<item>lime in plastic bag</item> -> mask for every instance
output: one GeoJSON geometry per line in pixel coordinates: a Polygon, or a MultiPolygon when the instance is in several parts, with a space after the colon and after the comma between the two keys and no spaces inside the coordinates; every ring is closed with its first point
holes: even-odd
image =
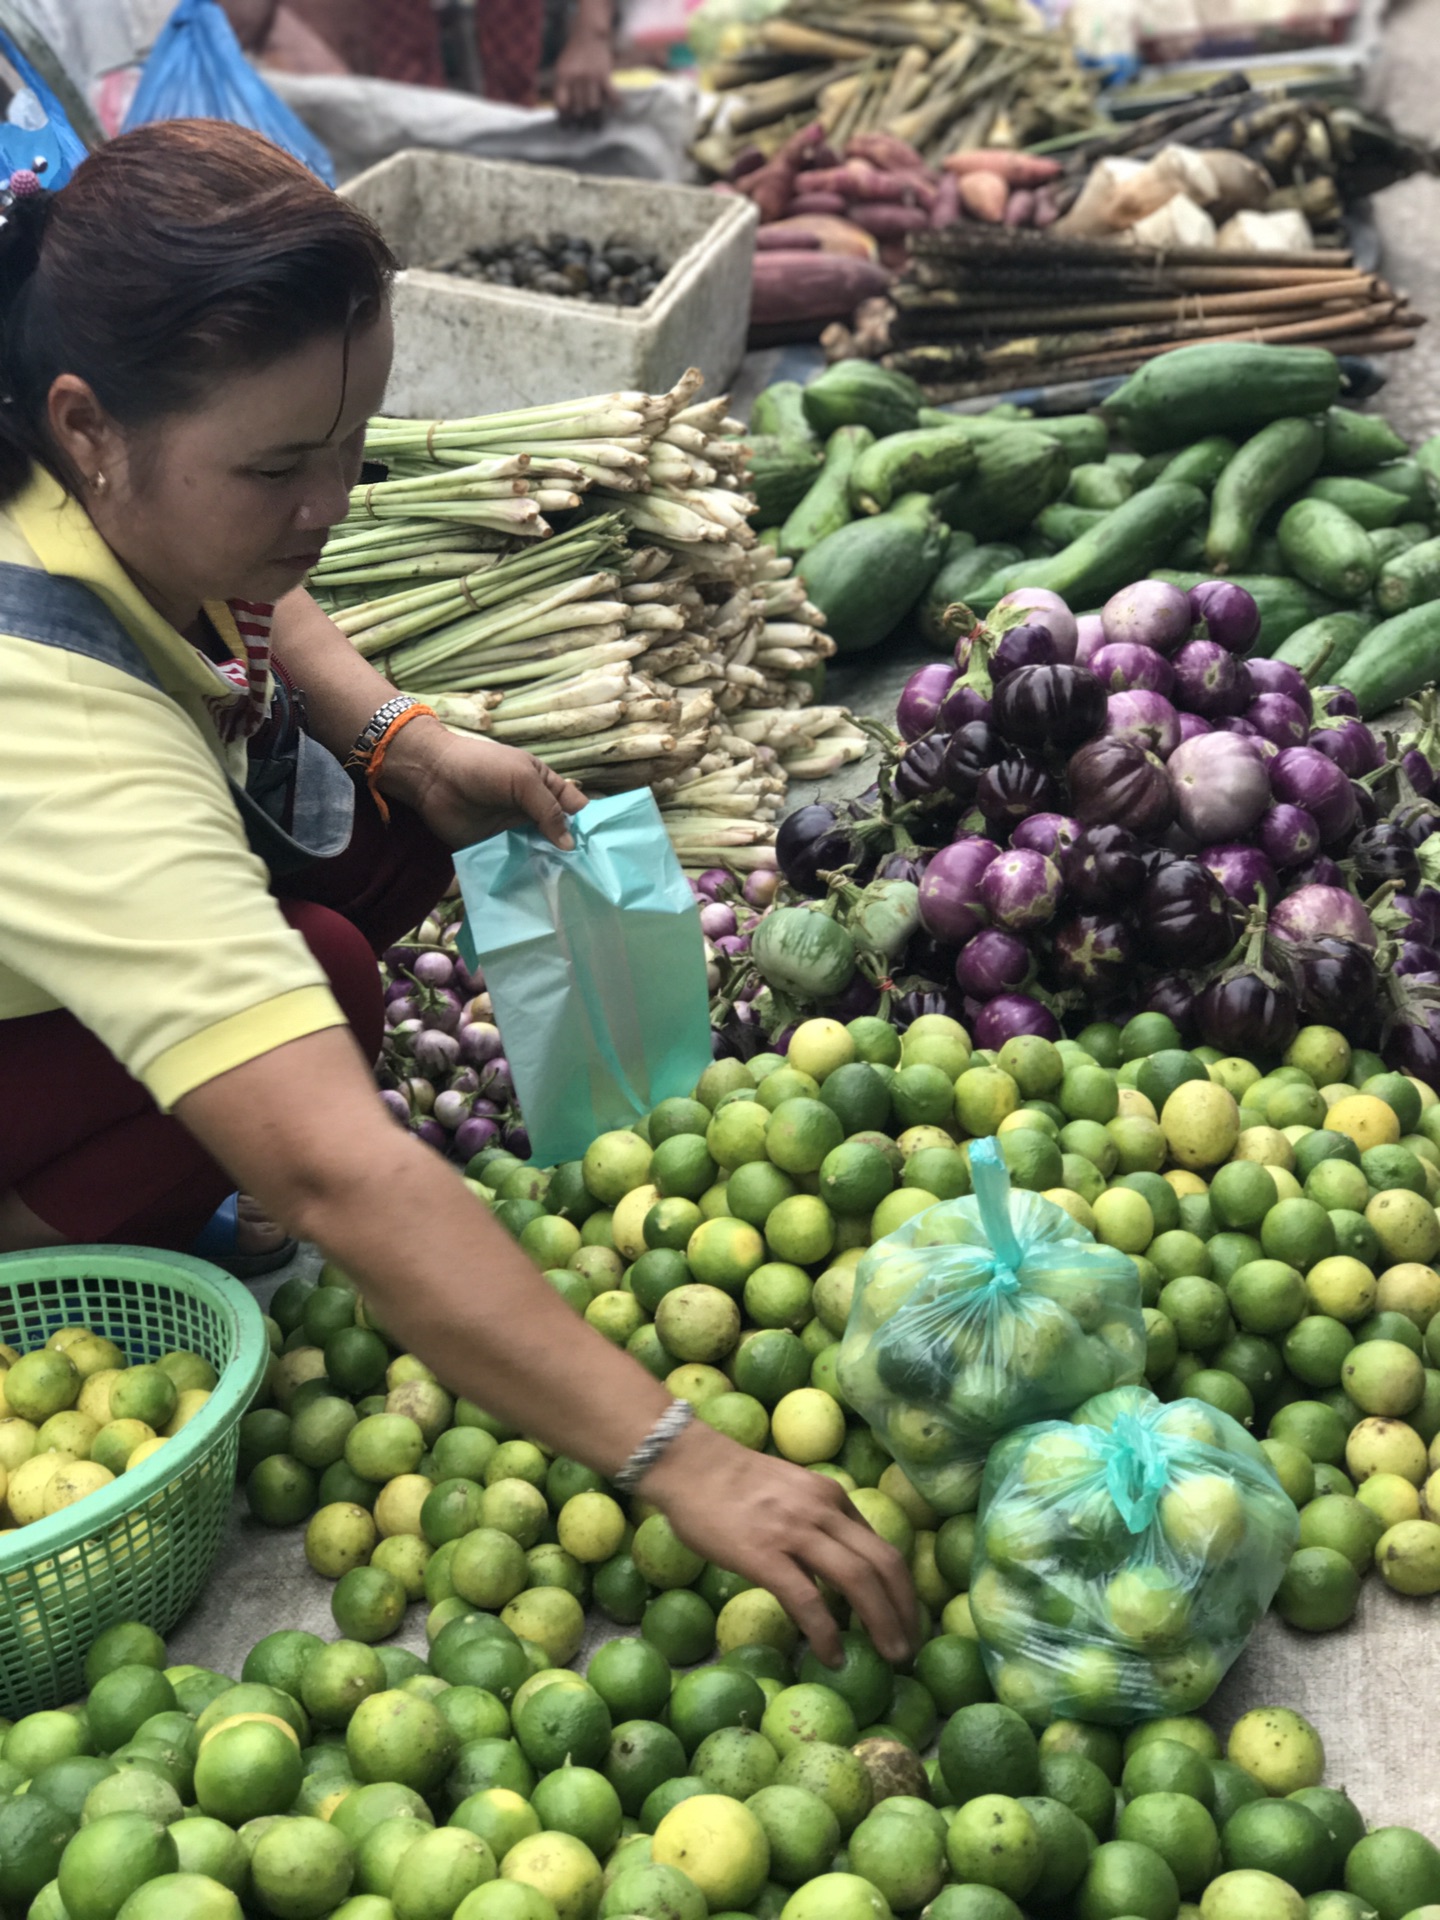
{"type": "Polygon", "coordinates": [[[873,1246],[861,1262],[839,1362],[839,1382],[849,1403],[874,1427],[917,1489],[945,1515],[975,1509],[987,1449],[1017,1426],[1066,1414],[1093,1395],[1143,1378],[1147,1343],[1136,1267],[1125,1255],[1098,1243],[1059,1206],[1030,1191],[1013,1191],[996,1141],[992,1138],[971,1142],[968,1152],[974,1196],[937,1203],[873,1246]]]}
{"type": "Polygon", "coordinates": [[[1045,1423],[1013,1433],[993,1451],[985,1472],[970,1593],[971,1611],[996,1696],[1038,1726],[1065,1717],[1116,1725],[1197,1711],[1207,1701],[1273,1599],[1298,1540],[1298,1515],[1259,1444],[1231,1417],[1197,1400],[1162,1403],[1144,1388],[1128,1387],[1087,1401],[1069,1423],[1045,1423]]]}
{"type": "Polygon", "coordinates": [[[592,801],[570,821],[575,847],[562,852],[529,825],[461,850],[454,860],[467,913],[459,944],[469,964],[482,963],[537,1165],[580,1158],[598,1134],[628,1127],[665,1098],[689,1093],[712,1057],[704,948],[696,900],[679,866],[652,793],[643,789],[592,801]]]}

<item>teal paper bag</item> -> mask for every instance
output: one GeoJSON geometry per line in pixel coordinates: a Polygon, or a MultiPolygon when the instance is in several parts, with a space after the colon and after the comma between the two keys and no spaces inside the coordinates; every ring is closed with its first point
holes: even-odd
{"type": "Polygon", "coordinates": [[[537,1164],[581,1158],[598,1132],[628,1126],[664,1098],[689,1094],[711,1059],[708,990],[698,907],[674,854],[652,794],[641,790],[593,801],[570,821],[576,848],[561,852],[532,827],[510,831],[459,852],[454,859],[467,914],[460,945],[469,963],[482,965],[537,1164]]]}

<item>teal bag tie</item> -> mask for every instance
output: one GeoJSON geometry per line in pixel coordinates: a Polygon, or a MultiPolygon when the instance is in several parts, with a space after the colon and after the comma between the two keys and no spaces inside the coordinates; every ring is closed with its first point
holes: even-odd
{"type": "Polygon", "coordinates": [[[1132,1414],[1120,1414],[1107,1438],[1106,1483],[1117,1510],[1131,1535],[1141,1535],[1152,1525],[1158,1503],[1171,1477],[1166,1453],[1153,1430],[1132,1414]]]}
{"type": "Polygon", "coordinates": [[[996,1140],[991,1136],[972,1142],[969,1155],[972,1184],[982,1227],[999,1268],[1009,1269],[1012,1279],[1025,1257],[1011,1221],[1009,1175],[996,1140]]]}
{"type": "Polygon", "coordinates": [[[459,943],[469,965],[482,965],[537,1163],[579,1159],[598,1133],[630,1125],[664,1098],[688,1094],[711,1059],[708,992],[697,904],[676,859],[652,794],[641,790],[593,801],[569,822],[576,847],[562,852],[531,827],[510,831],[457,853],[455,863],[467,914],[459,943]]]}

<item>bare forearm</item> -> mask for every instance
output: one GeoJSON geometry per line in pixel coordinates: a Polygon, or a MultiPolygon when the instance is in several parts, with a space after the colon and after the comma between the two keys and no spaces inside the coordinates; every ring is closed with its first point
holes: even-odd
{"type": "Polygon", "coordinates": [[[592,33],[609,39],[613,36],[615,25],[615,0],[578,0],[572,29],[573,33],[592,33]]]}
{"type": "Polygon", "coordinates": [[[629,1457],[671,1398],[665,1387],[576,1316],[444,1162],[394,1127],[379,1106],[346,1035],[315,1035],[241,1068],[187,1097],[179,1114],[256,1198],[292,1231],[316,1243],[351,1275],[389,1333],[433,1368],[447,1388],[609,1476],[629,1457]],[[333,1127],[312,1117],[329,1112],[333,1127]]]}

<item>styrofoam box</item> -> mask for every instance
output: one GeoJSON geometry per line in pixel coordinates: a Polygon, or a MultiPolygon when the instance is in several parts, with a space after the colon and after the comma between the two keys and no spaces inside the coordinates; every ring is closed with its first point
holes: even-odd
{"type": "Polygon", "coordinates": [[[427,150],[405,150],[355,177],[340,190],[375,220],[404,266],[393,292],[397,350],[385,407],[396,416],[456,418],[623,389],[663,392],[691,365],[702,369],[709,394],[722,392],[742,361],[747,330],[757,212],[747,200],[689,187],[578,174],[566,170],[490,161],[427,150]],[[408,262],[452,259],[473,247],[558,231],[599,244],[612,236],[626,236],[669,264],[666,276],[642,305],[622,310],[428,270],[408,262]]]}

